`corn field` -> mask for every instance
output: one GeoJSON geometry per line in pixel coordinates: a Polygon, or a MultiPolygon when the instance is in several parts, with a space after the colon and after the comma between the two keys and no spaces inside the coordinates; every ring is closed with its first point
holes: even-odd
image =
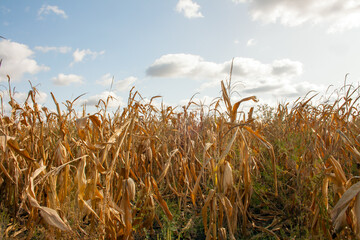
{"type": "Polygon", "coordinates": [[[79,113],[74,110],[74,104],[78,98],[60,105],[51,93],[57,111],[52,111],[36,103],[37,88],[31,89],[25,102],[19,103],[14,99],[9,80],[9,103],[12,112],[0,115],[0,198],[1,214],[0,233],[2,238],[19,239],[310,239],[360,239],[360,187],[359,176],[360,160],[359,99],[358,88],[346,85],[338,91],[337,100],[314,105],[315,95],[310,94],[294,102],[271,107],[265,105],[250,108],[246,113],[242,109],[244,102],[257,102],[255,95],[236,102],[231,101],[232,88],[231,81],[221,83],[221,95],[209,106],[202,106],[190,100],[186,106],[175,108],[163,105],[159,108],[152,103],[156,97],[147,102],[134,89],[130,91],[127,106],[110,113],[107,106],[111,98],[100,100],[96,114],[79,113]]]}

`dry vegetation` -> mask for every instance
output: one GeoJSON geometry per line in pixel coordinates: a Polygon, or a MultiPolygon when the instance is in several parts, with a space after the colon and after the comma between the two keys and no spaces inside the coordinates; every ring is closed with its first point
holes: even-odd
{"type": "Polygon", "coordinates": [[[230,101],[231,81],[222,85],[222,95],[207,109],[192,102],[182,108],[162,107],[158,109],[151,103],[145,103],[138,92],[130,91],[128,105],[112,114],[108,113],[107,107],[109,99],[99,101],[98,113],[78,116],[73,107],[74,101],[64,103],[66,109],[62,111],[54,95],[51,95],[58,111],[52,112],[44,107],[40,108],[35,99],[36,89],[32,88],[26,101],[20,104],[14,100],[9,86],[11,113],[0,115],[0,207],[0,233],[3,238],[36,239],[201,239],[355,239],[360,236],[360,184],[358,180],[360,159],[359,119],[358,104],[358,89],[347,85],[339,92],[344,92],[335,102],[315,105],[311,104],[312,97],[305,97],[292,104],[281,104],[276,108],[262,106],[245,113],[240,111],[242,102],[257,100],[253,96],[234,103],[230,101]]]}

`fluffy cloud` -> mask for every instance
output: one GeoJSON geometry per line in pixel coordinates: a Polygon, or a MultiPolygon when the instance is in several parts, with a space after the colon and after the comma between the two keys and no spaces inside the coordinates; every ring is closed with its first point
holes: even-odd
{"type": "Polygon", "coordinates": [[[85,59],[86,56],[91,56],[92,59],[95,59],[97,56],[102,55],[106,52],[105,51],[97,52],[89,50],[91,49],[86,49],[82,50],[76,49],[74,53],[73,54],[73,61],[70,65],[72,66],[74,63],[81,62],[85,59]]]}
{"type": "MultiPolygon", "coordinates": [[[[195,55],[180,53],[182,54],[173,54],[163,55],[152,64],[146,71],[148,76],[156,77],[179,78],[206,79],[210,80],[215,79],[219,80],[227,76],[231,66],[231,61],[227,61],[223,63],[217,63],[205,61],[202,57],[195,55]]],[[[286,59],[274,61],[272,64],[265,64],[250,58],[235,58],[232,74],[244,78],[261,78],[270,76],[277,77],[292,77],[295,75],[300,75],[302,72],[302,64],[299,62],[286,59]]]]}
{"type": "Polygon", "coordinates": [[[176,7],[176,11],[180,13],[183,13],[185,17],[190,18],[196,18],[203,17],[202,13],[198,10],[200,10],[200,6],[196,3],[191,0],[179,0],[176,7]]]}
{"type": "Polygon", "coordinates": [[[186,54],[180,53],[182,54],[168,54],[162,56],[158,59],[146,70],[146,75],[154,77],[180,78],[206,79],[211,77],[211,79],[219,77],[219,73],[223,70],[223,65],[205,61],[202,57],[196,55],[186,54]]]}
{"type": "Polygon", "coordinates": [[[289,26],[296,26],[305,23],[317,24],[324,23],[329,25],[328,30],[329,33],[341,32],[347,30],[360,27],[360,2],[353,0],[325,0],[321,1],[307,0],[296,1],[280,0],[233,0],[233,2],[240,3],[249,3],[250,12],[254,20],[259,20],[266,23],[272,23],[279,22],[284,25],[289,26]]]}
{"type": "MultiPolygon", "coordinates": [[[[290,96],[301,95],[312,89],[317,90],[321,90],[323,88],[306,82],[300,82],[294,83],[294,80],[303,74],[303,66],[301,62],[285,59],[275,60],[271,63],[263,63],[257,60],[249,58],[235,58],[233,62],[232,79],[236,82],[241,83],[243,87],[241,89],[244,93],[251,94],[275,94],[281,96],[290,96]]],[[[170,78],[186,78],[203,81],[199,90],[212,87],[219,87],[220,80],[228,79],[232,61],[231,60],[220,63],[206,61],[200,56],[188,54],[170,54],[162,56],[153,63],[146,71],[147,75],[151,77],[170,78]]]]}
{"type": "Polygon", "coordinates": [[[38,14],[39,18],[42,19],[44,15],[50,15],[48,14],[53,13],[62,17],[65,19],[68,18],[67,14],[61,9],[57,6],[45,5],[45,4],[39,9],[38,14]]]}
{"type": "Polygon", "coordinates": [[[57,77],[53,77],[52,80],[52,81],[55,85],[62,86],[67,86],[74,83],[83,83],[83,77],[78,75],[72,74],[67,75],[60,73],[57,77]]]}
{"type": "Polygon", "coordinates": [[[0,58],[2,61],[0,68],[0,81],[7,80],[6,75],[10,75],[12,80],[20,80],[24,74],[28,73],[31,74],[35,74],[41,71],[49,70],[49,67],[43,66],[44,65],[39,66],[37,62],[32,58],[34,53],[30,50],[28,46],[20,43],[9,41],[11,40],[2,40],[0,43],[0,58]]]}
{"type": "Polygon", "coordinates": [[[35,50],[45,53],[52,51],[62,53],[64,54],[69,52],[71,51],[71,47],[65,46],[57,47],[41,46],[37,46],[36,45],[35,50]]]}
{"type": "Polygon", "coordinates": [[[136,81],[137,81],[137,78],[132,76],[126,78],[122,80],[113,80],[112,74],[108,73],[104,75],[103,75],[100,80],[96,81],[96,83],[106,87],[110,87],[112,83],[112,85],[113,89],[117,91],[124,91],[129,89],[132,84],[136,81]]]}

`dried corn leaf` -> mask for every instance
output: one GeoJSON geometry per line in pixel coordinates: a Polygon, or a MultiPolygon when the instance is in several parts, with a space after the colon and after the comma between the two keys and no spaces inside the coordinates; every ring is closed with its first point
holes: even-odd
{"type": "MultiPolygon", "coordinates": [[[[196,178],[197,178],[194,188],[190,195],[194,206],[196,206],[196,195],[200,182],[202,176],[204,172],[205,168],[210,161],[211,158],[210,158],[205,162],[207,163],[203,163],[200,173],[196,178]]],[[[206,157],[206,153],[208,150],[212,145],[212,143],[206,143],[205,146],[203,153],[203,158],[205,161],[206,157]]]]}
{"type": "Polygon", "coordinates": [[[99,129],[101,128],[101,122],[97,116],[95,115],[90,115],[89,118],[95,126],[99,129]]]}
{"type": "Polygon", "coordinates": [[[165,167],[162,173],[158,179],[157,183],[159,183],[163,180],[167,173],[171,164],[171,160],[174,155],[178,152],[178,149],[176,149],[172,151],[168,159],[166,165],[165,163],[165,167]]]}
{"type": "Polygon", "coordinates": [[[13,137],[5,135],[1,135],[0,138],[0,146],[3,151],[5,151],[7,143],[9,140],[13,140],[14,142],[15,138],[16,137],[13,137]]]}
{"type": "Polygon", "coordinates": [[[342,168],[340,163],[332,156],[330,156],[329,159],[330,163],[333,167],[333,169],[335,173],[335,174],[339,181],[341,181],[342,184],[345,184],[347,180],[344,172],[342,168]]]}
{"type": "Polygon", "coordinates": [[[84,199],[85,194],[86,184],[87,182],[85,172],[86,162],[86,158],[85,160],[84,156],[80,162],[77,172],[78,191],[78,195],[79,201],[84,199]]]}
{"type": "Polygon", "coordinates": [[[333,224],[332,222],[334,228],[334,232],[338,232],[342,230],[347,224],[346,217],[346,212],[348,208],[348,205],[345,206],[347,207],[345,207],[340,211],[335,220],[333,220],[333,224]]]}
{"type": "Polygon", "coordinates": [[[225,150],[226,151],[223,151],[221,155],[218,160],[219,160],[217,165],[216,168],[216,169],[224,163],[225,159],[226,155],[227,156],[231,149],[233,144],[235,141],[237,134],[239,130],[239,128],[236,128],[236,130],[233,135],[225,150]]]}
{"type": "Polygon", "coordinates": [[[170,221],[173,219],[173,216],[168,207],[166,202],[163,199],[159,191],[158,187],[154,178],[152,176],[151,179],[152,186],[154,190],[155,194],[154,198],[157,200],[165,213],[167,217],[170,221]]]}
{"type": "Polygon", "coordinates": [[[360,193],[359,193],[356,195],[355,202],[353,210],[354,208],[354,218],[355,232],[358,238],[359,236],[360,238],[360,193]]]}
{"type": "Polygon", "coordinates": [[[83,201],[85,200],[81,199],[80,200],[83,206],[85,206],[87,210],[93,214],[97,219],[103,223],[103,222],[97,214],[92,208],[89,204],[88,201],[83,201]]]}
{"type": "Polygon", "coordinates": [[[8,179],[14,184],[15,184],[15,182],[8,172],[6,168],[5,168],[1,162],[0,163],[0,168],[8,179]]]}
{"type": "Polygon", "coordinates": [[[338,219],[341,212],[346,208],[347,208],[351,200],[356,196],[357,196],[360,191],[360,182],[358,182],[350,187],[343,195],[334,207],[331,213],[331,216],[333,223],[338,219]]]}
{"type": "Polygon", "coordinates": [[[47,207],[40,206],[36,199],[35,193],[34,190],[34,180],[40,173],[46,169],[46,166],[42,165],[37,169],[35,170],[30,178],[30,182],[28,187],[27,188],[27,196],[30,202],[31,206],[36,208],[40,210],[40,214],[47,223],[64,231],[71,231],[71,229],[61,218],[55,210],[47,207]]]}
{"type": "Polygon", "coordinates": [[[63,221],[55,210],[50,208],[44,207],[40,207],[40,214],[43,218],[48,224],[58,228],[61,230],[66,231],[71,231],[71,228],[63,221]]]}
{"type": "Polygon", "coordinates": [[[8,139],[7,142],[8,146],[17,153],[21,156],[28,160],[35,161],[30,155],[26,149],[20,149],[19,145],[17,141],[13,139],[8,139]]]}
{"type": "Polygon", "coordinates": [[[215,194],[216,193],[214,189],[211,189],[209,192],[209,193],[205,201],[201,211],[202,213],[204,228],[206,232],[207,226],[207,208],[209,207],[210,203],[213,198],[215,194]]]}

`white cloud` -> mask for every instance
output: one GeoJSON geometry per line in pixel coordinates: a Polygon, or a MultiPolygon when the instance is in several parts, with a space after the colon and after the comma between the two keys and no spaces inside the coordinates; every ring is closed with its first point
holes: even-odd
{"type": "Polygon", "coordinates": [[[297,26],[305,23],[318,24],[328,24],[328,33],[334,33],[360,27],[360,2],[355,0],[324,0],[320,1],[308,0],[295,1],[283,0],[232,0],[236,3],[249,3],[250,13],[254,20],[258,20],[267,23],[274,23],[279,22],[284,25],[289,26],[297,26]]]}
{"type": "Polygon", "coordinates": [[[256,45],[256,43],[257,43],[255,39],[250,39],[246,42],[248,43],[246,44],[248,47],[256,45]]]}
{"type": "MultiPolygon", "coordinates": [[[[228,75],[231,65],[231,61],[227,61],[222,63],[217,63],[205,61],[203,58],[197,55],[187,54],[179,53],[181,54],[171,54],[163,55],[158,59],[148,68],[146,72],[148,76],[156,77],[177,78],[187,78],[205,80],[222,79],[228,75]]],[[[270,76],[281,77],[291,77],[295,75],[300,75],[302,72],[302,64],[299,62],[286,59],[274,61],[272,64],[265,64],[250,58],[235,58],[232,75],[247,78],[270,76]]]]}
{"type": "Polygon", "coordinates": [[[176,11],[180,13],[183,13],[185,17],[190,18],[198,18],[203,17],[202,13],[199,11],[201,6],[191,0],[179,0],[176,6],[176,11]]]}
{"type": "Polygon", "coordinates": [[[52,51],[62,53],[64,54],[69,52],[71,51],[71,47],[65,46],[57,47],[41,46],[37,46],[36,45],[35,50],[45,53],[52,51]]]}
{"type": "Polygon", "coordinates": [[[83,83],[83,77],[78,75],[72,74],[67,75],[60,73],[57,77],[53,77],[52,80],[52,82],[56,85],[63,86],[67,86],[74,83],[83,83]]]}
{"type": "Polygon", "coordinates": [[[96,83],[103,86],[107,87],[111,85],[113,81],[113,77],[110,73],[106,73],[108,74],[103,75],[100,80],[97,80],[96,83]]]}
{"type": "Polygon", "coordinates": [[[48,14],[53,13],[62,17],[65,19],[68,18],[68,17],[64,10],[61,9],[57,6],[45,5],[45,4],[39,9],[38,14],[39,18],[42,19],[44,15],[50,15],[48,14]]]}
{"type": "Polygon", "coordinates": [[[6,75],[10,75],[12,80],[20,80],[24,74],[28,73],[31,74],[35,74],[41,71],[49,70],[49,67],[43,66],[44,65],[39,66],[37,62],[32,58],[34,54],[32,50],[26,45],[8,40],[2,40],[0,43],[0,58],[2,61],[0,68],[0,81],[7,80],[6,75]]]}
{"type": "Polygon", "coordinates": [[[108,97],[110,97],[108,107],[111,108],[118,108],[119,106],[123,106],[125,105],[121,97],[116,94],[115,92],[109,91],[105,91],[101,93],[96,95],[91,96],[88,98],[84,100],[80,100],[78,104],[82,105],[85,104],[88,106],[94,106],[98,105],[100,100],[107,101],[108,97]]]}
{"type": "Polygon", "coordinates": [[[128,90],[135,81],[137,81],[137,78],[132,76],[126,78],[122,80],[113,80],[113,76],[109,73],[106,73],[108,74],[103,75],[100,80],[96,81],[97,84],[108,87],[110,87],[112,83],[113,84],[112,87],[115,91],[123,91],[128,90]]]}
{"type": "Polygon", "coordinates": [[[89,50],[91,49],[86,49],[82,50],[76,49],[74,53],[73,54],[73,61],[70,65],[71,67],[74,63],[81,62],[85,59],[86,56],[91,56],[92,59],[95,59],[97,56],[102,55],[106,52],[104,51],[97,52],[93,51],[89,50]]]}
{"type": "Polygon", "coordinates": [[[179,54],[171,54],[163,55],[152,64],[146,71],[147,75],[155,77],[180,78],[205,79],[211,79],[218,78],[220,73],[223,69],[223,65],[205,61],[202,57],[196,55],[186,54],[181,53],[179,54]]]}
{"type": "Polygon", "coordinates": [[[240,42],[240,41],[236,39],[235,41],[234,39],[234,44],[239,44],[240,42]]]}
{"type": "MultiPolygon", "coordinates": [[[[263,63],[257,60],[250,58],[235,58],[233,64],[232,78],[234,82],[241,83],[242,87],[238,89],[247,94],[275,94],[281,96],[293,96],[302,94],[310,89],[319,89],[321,88],[307,82],[295,81],[303,73],[303,66],[301,62],[285,59],[275,60],[271,63],[263,63]]],[[[170,78],[185,78],[197,80],[203,80],[199,90],[212,87],[219,87],[220,81],[228,79],[232,61],[231,60],[220,63],[206,61],[200,56],[188,54],[170,54],[162,56],[153,63],[146,71],[147,75],[151,77],[170,78]]]]}

